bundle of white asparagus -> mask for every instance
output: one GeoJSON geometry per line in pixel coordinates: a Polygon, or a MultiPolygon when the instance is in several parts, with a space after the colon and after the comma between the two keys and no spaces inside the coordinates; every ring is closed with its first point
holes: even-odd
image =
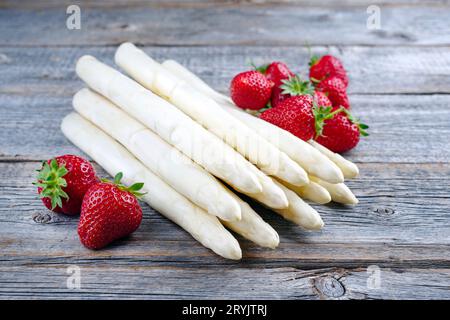
{"type": "Polygon", "coordinates": [[[82,89],[73,97],[73,105],[76,112],[64,117],[61,127],[64,135],[113,176],[122,171],[124,183],[144,182],[146,193],[142,200],[187,231],[204,246],[227,259],[240,259],[242,255],[239,244],[227,228],[263,247],[276,248],[279,243],[279,236],[236,192],[246,195],[307,230],[320,230],[324,224],[319,213],[303,200],[323,204],[333,201],[345,204],[356,204],[358,200],[344,183],[344,179],[359,175],[356,165],[313,141],[306,143],[288,132],[238,109],[229,98],[214,90],[194,74],[171,59],[159,64],[131,43],[124,43],[116,50],[115,61],[130,77],[125,75],[90,56],[82,56],[76,64],[76,72],[89,88],[82,89]]]}

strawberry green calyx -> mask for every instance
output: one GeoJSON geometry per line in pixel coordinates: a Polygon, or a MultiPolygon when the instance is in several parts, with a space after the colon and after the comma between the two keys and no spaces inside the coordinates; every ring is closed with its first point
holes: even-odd
{"type": "Polygon", "coordinates": [[[283,85],[280,85],[280,87],[283,91],[282,90],[282,94],[287,94],[292,96],[303,95],[313,95],[314,93],[314,89],[310,82],[308,81],[302,81],[300,77],[297,74],[296,76],[286,79],[282,80],[283,85]]]}
{"type": "Polygon", "coordinates": [[[127,187],[121,183],[121,179],[123,178],[123,174],[124,173],[120,172],[115,175],[114,180],[113,182],[107,179],[101,179],[101,181],[107,183],[111,183],[117,186],[120,190],[128,192],[139,198],[146,194],[146,192],[138,192],[143,188],[144,184],[144,183],[139,182],[127,187]]]}
{"type": "Polygon", "coordinates": [[[57,207],[62,207],[62,199],[68,199],[69,197],[67,193],[62,189],[67,186],[66,178],[62,178],[69,172],[64,165],[58,165],[57,159],[51,159],[50,164],[46,161],[44,161],[40,170],[36,170],[39,172],[37,179],[37,182],[32,183],[42,189],[39,194],[41,198],[50,198],[51,202],[52,210],[57,207]]]}
{"type": "Polygon", "coordinates": [[[367,128],[368,130],[369,126],[365,124],[360,122],[359,119],[355,118],[348,110],[344,108],[343,110],[346,114],[348,118],[351,122],[357,126],[361,136],[369,136],[369,134],[366,130],[367,128]]]}
{"type": "Polygon", "coordinates": [[[255,65],[254,62],[250,62],[250,64],[253,68],[254,70],[263,74],[266,74],[266,72],[269,66],[269,64],[265,64],[258,66],[255,65]]]}
{"type": "Polygon", "coordinates": [[[313,85],[316,86],[324,79],[318,79],[311,77],[310,80],[313,85]]]}
{"type": "Polygon", "coordinates": [[[312,55],[309,63],[309,67],[311,67],[315,65],[319,60],[320,58],[318,56],[314,55],[313,56],[312,55]]]}
{"type": "Polygon", "coordinates": [[[334,111],[332,111],[332,106],[328,107],[318,106],[314,101],[313,103],[313,107],[312,109],[315,121],[315,131],[316,135],[315,138],[316,138],[322,135],[325,120],[331,119],[337,114],[341,112],[346,109],[342,107],[334,111]]]}

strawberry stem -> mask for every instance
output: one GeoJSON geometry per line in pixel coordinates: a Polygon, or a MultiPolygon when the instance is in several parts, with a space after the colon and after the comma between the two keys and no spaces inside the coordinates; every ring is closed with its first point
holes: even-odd
{"type": "Polygon", "coordinates": [[[310,82],[308,81],[302,81],[299,75],[295,75],[295,76],[282,80],[282,85],[280,85],[280,89],[282,89],[282,94],[288,94],[292,96],[303,95],[308,95],[306,94],[313,95],[314,93],[314,89],[310,82]]]}
{"type": "Polygon", "coordinates": [[[252,66],[254,70],[263,74],[265,74],[269,66],[269,64],[265,64],[258,66],[257,67],[253,61],[250,61],[250,65],[252,66]]]}
{"type": "Polygon", "coordinates": [[[363,137],[369,136],[369,133],[365,130],[369,128],[369,126],[365,124],[360,122],[359,119],[355,118],[351,113],[350,111],[344,108],[344,110],[343,110],[346,114],[348,118],[353,124],[357,125],[359,131],[361,136],[365,136],[363,137]]]}
{"type": "Polygon", "coordinates": [[[345,110],[343,107],[339,108],[332,112],[331,113],[332,109],[331,105],[330,107],[318,106],[315,101],[314,103],[313,101],[313,113],[315,120],[315,130],[316,134],[315,138],[316,138],[322,135],[325,120],[333,119],[335,115],[345,110]]]}
{"type": "MultiPolygon", "coordinates": [[[[319,60],[319,57],[316,55],[312,55],[309,63],[309,67],[311,67],[315,65],[319,60]]],[[[311,52],[310,53],[311,55],[311,52]]]]}
{"type": "Polygon", "coordinates": [[[121,179],[123,178],[123,174],[122,172],[118,172],[115,176],[113,182],[107,179],[101,179],[101,181],[107,183],[111,183],[117,186],[120,190],[128,192],[139,198],[146,194],[146,192],[138,192],[143,188],[144,184],[144,183],[141,182],[135,183],[130,186],[126,186],[121,183],[121,179]]]}
{"type": "Polygon", "coordinates": [[[62,208],[62,199],[69,199],[68,195],[62,188],[67,187],[67,181],[63,178],[68,172],[64,164],[58,166],[57,159],[51,159],[50,164],[46,161],[43,162],[42,167],[38,172],[37,181],[33,183],[35,185],[43,189],[41,191],[39,195],[42,198],[50,198],[51,202],[52,210],[58,206],[62,208]]]}

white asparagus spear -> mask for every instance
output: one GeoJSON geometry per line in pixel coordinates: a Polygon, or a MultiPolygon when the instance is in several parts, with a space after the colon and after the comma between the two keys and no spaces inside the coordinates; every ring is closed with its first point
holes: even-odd
{"type": "Polygon", "coordinates": [[[262,187],[254,173],[258,170],[241,155],[220,139],[194,121],[174,106],[116,70],[89,56],[84,56],[77,62],[77,73],[89,86],[113,102],[119,107],[148,127],[166,141],[211,173],[225,181],[238,190],[243,192],[254,193],[262,191],[262,187]]]}
{"type": "Polygon", "coordinates": [[[219,106],[215,101],[192,87],[187,83],[173,75],[131,43],[124,43],[116,50],[115,62],[137,81],[147,88],[165,98],[194,119],[231,145],[251,162],[255,164],[264,172],[295,185],[303,185],[309,182],[306,172],[295,162],[286,155],[239,120],[233,117],[219,106]]]}
{"type": "Polygon", "coordinates": [[[304,168],[307,172],[331,183],[340,183],[344,181],[344,176],[339,168],[339,164],[331,158],[327,158],[328,154],[322,155],[322,150],[317,151],[306,142],[293,135],[289,132],[243,111],[237,108],[229,98],[213,89],[197,76],[186,68],[173,60],[166,60],[161,65],[180,78],[189,83],[198,90],[214,99],[220,106],[247,125],[261,136],[276,146],[304,168]]]}
{"type": "Polygon", "coordinates": [[[341,170],[343,174],[345,179],[349,179],[357,177],[359,173],[359,170],[356,164],[346,159],[338,153],[335,153],[327,148],[316,142],[317,141],[310,140],[309,143],[315,148],[325,155],[338,166],[341,170]]]}
{"type": "Polygon", "coordinates": [[[137,182],[144,182],[144,192],[148,192],[141,198],[164,216],[180,226],[189,233],[204,246],[210,249],[224,258],[238,260],[243,256],[238,242],[222,225],[216,217],[208,214],[202,209],[186,199],[149,170],[122,146],[108,135],[76,113],[72,113],[65,117],[61,125],[62,130],[66,137],[87,154],[113,177],[120,171],[124,174],[122,181],[128,185],[137,182]]]}
{"type": "Polygon", "coordinates": [[[358,203],[358,200],[352,192],[344,183],[332,184],[322,180],[316,177],[310,176],[311,181],[315,182],[319,184],[325,188],[330,194],[333,201],[344,204],[349,204],[353,205],[358,203]]]}
{"type": "MultiPolygon", "coordinates": [[[[221,166],[221,158],[214,165],[219,165],[218,169],[224,174],[217,174],[239,191],[250,196],[254,195],[265,204],[272,208],[284,208],[288,206],[287,197],[270,179],[233,149],[214,135],[196,123],[179,110],[126,76],[93,58],[84,56],[80,59],[77,65],[77,72],[91,87],[116,103],[122,105],[123,109],[132,112],[136,118],[150,126],[155,127],[155,131],[172,143],[184,141],[183,144],[194,143],[183,138],[190,138],[190,134],[184,128],[177,130],[170,117],[179,118],[179,114],[202,129],[206,136],[211,136],[214,140],[210,142],[207,137],[195,142],[195,148],[210,149],[204,154],[215,153],[219,158],[224,150],[231,162],[236,161],[237,172],[225,164],[221,166]],[[246,188],[251,181],[247,173],[253,174],[263,191],[246,188]],[[152,107],[152,103],[160,103],[161,99],[166,105],[159,110],[152,107]],[[234,172],[233,177],[226,177],[234,172]],[[151,118],[157,120],[153,124],[151,118]],[[205,141],[207,145],[199,145],[205,141]],[[214,145],[219,143],[219,149],[214,145]],[[156,111],[150,114],[150,110],[156,111]]],[[[174,143],[181,149],[186,150],[178,144],[174,143]]],[[[198,162],[204,163],[201,158],[198,162]]],[[[199,132],[198,138],[203,133],[199,132]]]]}
{"type": "Polygon", "coordinates": [[[263,247],[267,247],[273,249],[277,247],[279,243],[279,237],[278,233],[255,212],[251,207],[251,206],[237,196],[237,195],[230,191],[230,193],[239,204],[241,208],[242,219],[239,221],[221,221],[225,226],[246,238],[263,247]]]}
{"type": "Polygon", "coordinates": [[[177,191],[199,206],[211,213],[225,220],[239,220],[241,216],[239,204],[232,198],[224,187],[211,175],[198,165],[182,154],[140,123],[129,116],[109,101],[92,91],[85,89],[76,93],[73,99],[73,106],[81,115],[99,127],[123,145],[150,169],[168,183],[177,191]]]}
{"type": "Polygon", "coordinates": [[[266,176],[265,174],[258,170],[258,178],[260,182],[263,187],[263,192],[253,194],[242,192],[248,196],[273,209],[282,209],[287,208],[289,204],[288,199],[282,189],[277,186],[270,177],[266,176]]]}
{"type": "Polygon", "coordinates": [[[289,207],[285,209],[281,209],[273,210],[287,220],[291,221],[304,228],[308,230],[318,230],[322,228],[324,224],[322,219],[317,211],[304,201],[293,191],[284,186],[280,182],[274,181],[285,193],[288,199],[289,203],[289,207]]]}
{"type": "Polygon", "coordinates": [[[332,200],[329,192],[323,187],[317,183],[310,180],[310,184],[303,186],[295,186],[287,184],[284,182],[282,182],[284,185],[299,195],[302,199],[309,200],[315,203],[320,204],[324,204],[328,203],[332,200]]]}
{"type": "Polygon", "coordinates": [[[227,103],[228,102],[232,103],[231,98],[217,91],[212,88],[205,82],[199,77],[193,73],[188,69],[174,60],[168,59],[161,63],[162,66],[173,74],[184,80],[189,83],[198,90],[209,96],[218,102],[223,102],[227,103]]]}

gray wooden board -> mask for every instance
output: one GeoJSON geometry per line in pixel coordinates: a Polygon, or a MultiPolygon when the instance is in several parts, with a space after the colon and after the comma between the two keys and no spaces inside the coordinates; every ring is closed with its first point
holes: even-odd
{"type": "MultiPolygon", "coordinates": [[[[450,232],[447,211],[449,206],[450,168],[449,164],[423,164],[418,168],[412,164],[361,164],[363,176],[349,183],[362,202],[356,207],[347,207],[338,205],[316,206],[327,224],[322,232],[306,232],[254,204],[255,209],[280,233],[280,247],[275,250],[259,248],[238,236],[245,255],[241,262],[227,261],[211,253],[178,227],[144,205],[144,220],[138,231],[131,236],[103,250],[91,251],[81,246],[76,235],[77,218],[50,213],[41,204],[32,185],[33,169],[40,167],[38,162],[0,162],[0,243],[1,247],[0,268],[0,295],[5,298],[20,297],[57,297],[146,298],[433,298],[449,298],[448,276],[450,267],[450,232]],[[81,291],[67,289],[64,284],[67,279],[66,267],[76,265],[81,267],[83,286],[81,291]],[[378,290],[366,285],[370,274],[369,265],[381,268],[381,282],[378,290]],[[225,287],[217,285],[222,281],[229,284],[225,287]],[[413,174],[415,187],[411,187],[413,174]],[[256,274],[252,268],[259,268],[256,274]]],[[[103,171],[97,167],[102,176],[103,171]]]]}
{"type": "MultiPolygon", "coordinates": [[[[427,266],[433,261],[434,265],[450,266],[450,256],[446,253],[450,248],[450,218],[446,213],[450,205],[448,191],[450,187],[450,166],[446,164],[361,164],[362,176],[348,183],[360,200],[360,204],[354,207],[332,204],[324,206],[313,205],[323,216],[326,226],[321,232],[307,232],[280,218],[275,214],[255,204],[255,208],[280,234],[281,244],[277,251],[259,248],[247,241],[243,241],[244,257],[247,264],[306,267],[313,265],[338,265],[357,266],[371,262],[398,266],[417,264],[427,266]]],[[[42,205],[32,184],[35,169],[40,167],[40,162],[1,162],[0,205],[2,260],[12,262],[25,261],[30,258],[36,261],[67,259],[67,260],[109,258],[120,261],[125,258],[155,260],[165,264],[184,262],[203,265],[213,262],[221,264],[237,264],[215,256],[196,242],[186,233],[146,206],[145,219],[138,232],[118,245],[96,252],[85,249],[79,244],[76,233],[77,218],[49,213],[42,205]]]]}
{"type": "Polygon", "coordinates": [[[213,6],[175,7],[171,6],[155,7],[138,7],[110,9],[82,7],[81,30],[69,30],[66,26],[66,5],[40,10],[16,9],[3,9],[0,13],[0,45],[38,46],[59,45],[114,45],[124,41],[132,41],[150,45],[284,45],[295,46],[307,43],[314,45],[449,45],[450,26],[448,20],[450,10],[449,6],[383,6],[381,12],[381,30],[371,30],[366,27],[368,18],[367,5],[335,7],[308,7],[306,11],[303,6],[285,5],[231,7],[225,4],[213,6]]]}
{"type": "MultiPolygon", "coordinates": [[[[341,58],[350,76],[349,94],[355,94],[411,94],[450,93],[450,47],[435,47],[431,48],[411,47],[392,48],[388,47],[311,47],[312,51],[318,54],[329,52],[341,58]]],[[[81,86],[74,71],[76,60],[84,54],[90,54],[107,63],[113,65],[113,58],[116,47],[113,47],[28,48],[6,47],[0,48],[0,70],[2,74],[0,81],[0,93],[8,93],[19,94],[23,96],[41,94],[63,95],[69,96],[81,86]]],[[[227,91],[230,80],[236,73],[250,68],[249,62],[265,63],[274,59],[284,61],[296,72],[306,76],[309,57],[308,49],[303,47],[224,47],[144,47],[144,50],[160,62],[166,59],[175,59],[195,72],[215,88],[223,92],[227,91]]]]}
{"type": "MultiPolygon", "coordinates": [[[[0,4],[0,183],[0,299],[23,298],[61,298],[106,299],[159,298],[178,299],[187,298],[362,299],[387,298],[450,299],[450,169],[448,141],[450,126],[450,50],[448,1],[365,1],[330,0],[319,4],[310,0],[240,1],[139,1],[79,2],[82,10],[82,31],[68,31],[65,26],[67,2],[45,1],[5,1],[0,4]],[[74,63],[82,54],[92,54],[111,65],[115,46],[125,40],[146,45],[144,49],[159,60],[173,58],[186,65],[219,90],[225,93],[232,75],[246,68],[250,59],[258,63],[276,59],[285,61],[297,71],[305,73],[308,57],[307,40],[316,53],[330,52],[342,58],[351,78],[349,90],[354,112],[371,126],[371,135],[346,156],[360,164],[361,176],[347,183],[361,201],[356,207],[333,205],[315,206],[327,224],[321,232],[307,232],[253,202],[254,208],[280,233],[280,247],[275,250],[260,248],[237,235],[245,256],[239,262],[224,260],[200,245],[184,231],[144,204],[144,222],[133,235],[99,251],[91,251],[80,245],[76,232],[77,218],[50,213],[41,204],[31,183],[41,160],[63,153],[83,154],[64,138],[59,129],[61,118],[71,110],[71,96],[83,86],[74,73],[74,63]],[[381,6],[382,30],[372,31],[366,29],[367,8],[371,3],[381,6]],[[80,290],[66,289],[69,265],[79,265],[82,274],[80,290]],[[380,286],[375,288],[370,285],[372,268],[380,268],[380,286]]],[[[98,172],[104,177],[104,171],[96,165],[98,172]]]]}
{"type": "MultiPolygon", "coordinates": [[[[400,6],[404,5],[413,6],[440,6],[449,4],[449,0],[327,0],[323,1],[307,0],[98,0],[94,1],[90,0],[79,0],[75,3],[81,7],[94,8],[121,9],[135,7],[148,7],[152,8],[156,7],[195,8],[223,6],[238,8],[245,6],[264,6],[285,5],[287,4],[304,7],[323,7],[328,8],[341,7],[368,6],[372,5],[387,6],[400,6]]],[[[0,4],[0,8],[38,9],[61,8],[74,4],[72,0],[23,0],[19,1],[15,0],[3,0],[0,4]]]]}
{"type": "MultiPolygon", "coordinates": [[[[396,162],[424,163],[429,162],[448,162],[450,151],[447,138],[450,133],[450,110],[448,106],[450,102],[450,95],[356,95],[352,97],[354,113],[370,125],[370,136],[361,140],[357,148],[346,154],[348,158],[358,162],[381,162],[385,163],[396,162]]],[[[51,157],[56,153],[71,153],[76,152],[76,148],[64,138],[59,128],[62,118],[73,110],[71,104],[71,97],[54,96],[50,94],[34,95],[30,96],[24,95],[5,94],[0,96],[0,112],[2,116],[0,120],[0,159],[35,160],[51,157]]],[[[72,93],[83,86],[82,84],[77,82],[73,86],[72,93]]]]}
{"type": "Polygon", "coordinates": [[[162,268],[143,261],[141,265],[131,268],[116,266],[106,262],[101,262],[94,265],[81,265],[79,270],[81,275],[80,288],[68,289],[66,284],[68,277],[67,268],[73,266],[62,263],[52,263],[45,265],[28,264],[22,267],[9,266],[5,267],[0,266],[0,299],[37,299],[35,298],[66,299],[80,298],[85,299],[143,299],[147,298],[158,299],[368,299],[390,298],[395,299],[435,299],[450,298],[450,292],[447,283],[450,273],[449,269],[408,269],[404,270],[380,269],[380,286],[373,285],[370,278],[372,269],[360,268],[351,269],[333,268],[309,270],[301,270],[293,268],[264,268],[255,273],[254,269],[235,267],[218,271],[210,268],[162,268]],[[11,279],[21,279],[16,281],[11,279]]]}

